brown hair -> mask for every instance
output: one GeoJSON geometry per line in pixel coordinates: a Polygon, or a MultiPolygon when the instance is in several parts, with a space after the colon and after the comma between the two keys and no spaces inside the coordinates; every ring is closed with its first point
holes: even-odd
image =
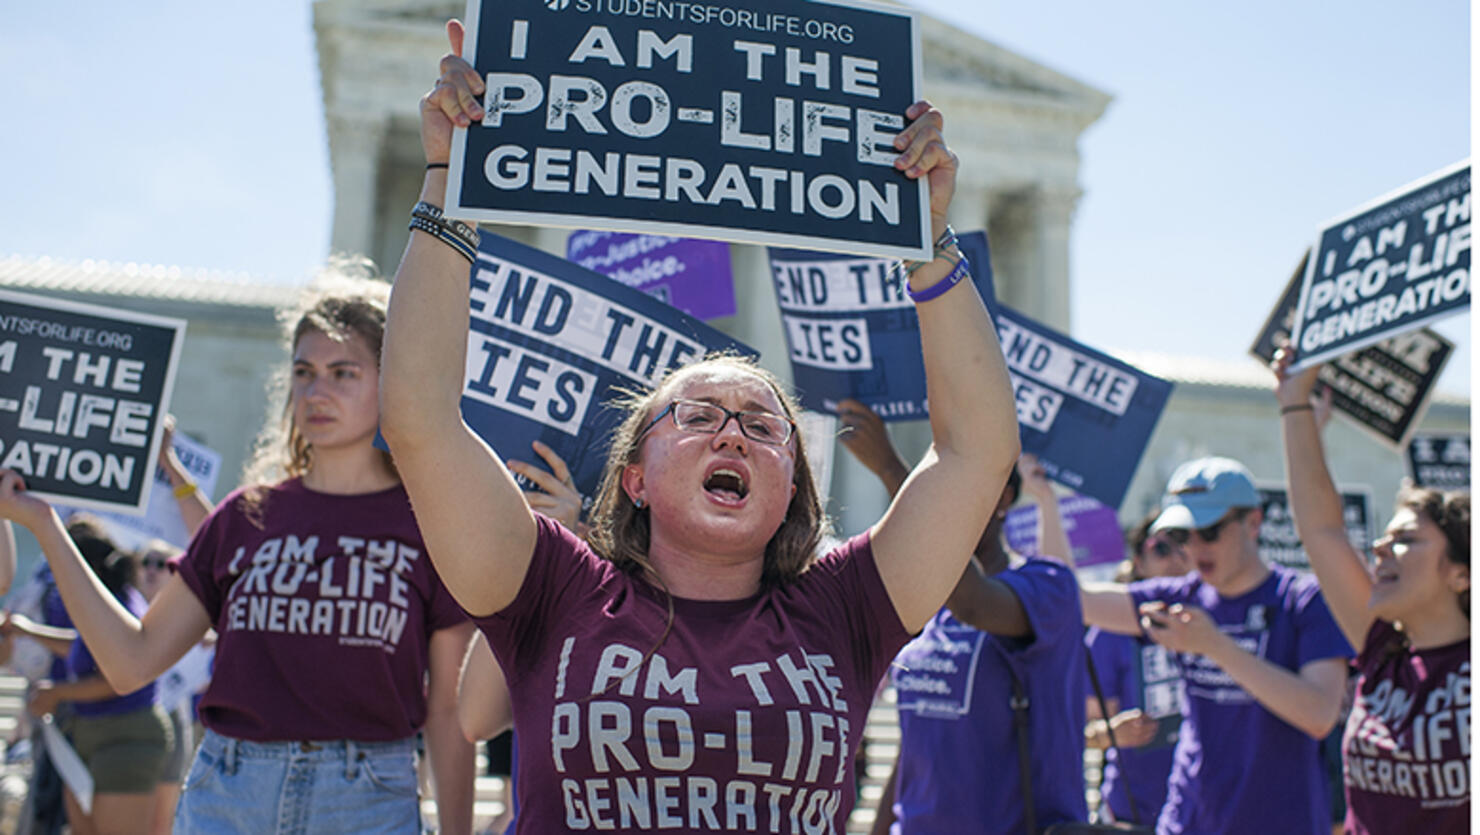
{"type": "MultiPolygon", "coordinates": [[[[613,405],[628,413],[614,433],[602,481],[592,508],[589,542],[597,552],[628,573],[652,572],[647,556],[650,540],[649,514],[635,506],[620,484],[624,469],[641,460],[641,434],[662,406],[661,400],[681,374],[697,369],[717,366],[735,369],[754,375],[768,386],[779,400],[785,417],[795,422],[800,409],[778,379],[751,359],[730,353],[712,353],[700,361],[671,370],[649,391],[622,391],[613,405]]],[[[822,538],[831,531],[808,463],[803,436],[798,432],[793,435],[795,462],[793,481],[795,491],[782,524],[767,543],[761,582],[763,589],[794,582],[811,566],[822,538]]]]}
{"type": "Polygon", "coordinates": [[[65,527],[69,537],[92,571],[115,597],[121,596],[125,588],[133,583],[135,578],[135,562],[131,552],[120,547],[110,534],[102,520],[85,513],[74,513],[69,517],[65,527]]]}
{"type": "MultiPolygon", "coordinates": [[[[1435,523],[1443,534],[1447,543],[1446,556],[1451,562],[1468,567],[1470,563],[1471,525],[1470,496],[1468,491],[1442,491],[1430,488],[1407,487],[1400,491],[1397,498],[1397,507],[1409,509],[1435,523]]],[[[1459,605],[1468,620],[1470,613],[1470,594],[1467,588],[1458,594],[1459,605]]]]}
{"type": "MultiPolygon", "coordinates": [[[[335,255],[306,291],[297,306],[280,312],[279,318],[290,353],[306,333],[317,332],[341,343],[354,336],[363,339],[379,367],[390,285],[376,278],[373,264],[367,259],[335,255]]],[[[249,462],[244,469],[243,483],[252,486],[242,496],[242,507],[249,517],[260,518],[260,502],[265,498],[267,485],[304,475],[313,466],[313,450],[293,422],[289,371],[285,368],[274,374],[268,388],[268,403],[280,405],[277,419],[269,418],[257,436],[249,462]]],[[[388,468],[396,472],[389,452],[380,451],[388,468]]]]}

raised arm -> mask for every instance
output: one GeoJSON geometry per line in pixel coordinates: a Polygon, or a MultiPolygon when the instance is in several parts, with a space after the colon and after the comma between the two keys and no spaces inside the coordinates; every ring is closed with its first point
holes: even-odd
{"type": "MultiPolygon", "coordinates": [[[[1020,449],[1014,399],[995,330],[971,280],[962,280],[941,295],[917,304],[933,442],[872,532],[873,555],[900,619],[907,630],[916,631],[934,614],[956,583],[1017,458],[1020,449]]],[[[896,138],[895,146],[903,151],[895,165],[910,178],[928,177],[933,234],[939,236],[946,228],[947,211],[955,188],[957,161],[942,138],[943,116],[925,102],[916,102],[905,114],[915,121],[896,138]]],[[[953,249],[916,269],[907,279],[910,290],[917,293],[933,287],[951,274],[960,250],[953,249]]]]}
{"type": "MultiPolygon", "coordinates": [[[[945,602],[956,618],[978,629],[1003,637],[1031,637],[1032,628],[1019,598],[1004,582],[987,575],[977,559],[969,559],[958,581],[945,602]]],[[[844,447],[879,478],[892,498],[898,494],[910,472],[892,444],[882,419],[866,405],[856,400],[846,399],[839,404],[839,413],[843,426],[840,439],[844,447]]]]}
{"type": "MultiPolygon", "coordinates": [[[[450,592],[469,613],[482,616],[501,610],[512,601],[528,567],[537,535],[534,518],[511,474],[497,456],[462,420],[460,409],[468,319],[469,261],[456,249],[423,230],[412,232],[396,276],[388,312],[381,367],[381,427],[411,500],[430,555],[450,592]]],[[[477,102],[484,84],[465,61],[453,53],[442,59],[439,83],[420,102],[422,144],[428,163],[444,163],[449,159],[453,126],[467,126],[484,115],[477,102]]],[[[420,198],[440,208],[446,186],[447,168],[428,168],[420,198]]],[[[454,53],[461,52],[463,33],[461,23],[450,21],[447,30],[454,53]]]]}
{"type": "Polygon", "coordinates": [[[211,624],[204,608],[178,575],[171,577],[141,620],[133,616],[107,589],[81,556],[53,508],[43,500],[26,493],[20,475],[5,469],[0,472],[0,516],[25,525],[40,544],[72,622],[92,652],[101,672],[119,693],[129,693],[158,677],[204,636],[211,624]]]}
{"type": "Polygon", "coordinates": [[[1316,413],[1311,398],[1319,366],[1293,374],[1286,373],[1292,357],[1281,348],[1272,365],[1277,380],[1276,394],[1280,407],[1287,482],[1296,529],[1332,615],[1350,644],[1361,647],[1373,620],[1366,607],[1372,591],[1372,579],[1363,558],[1351,544],[1345,528],[1342,503],[1327,466],[1316,413]]]}
{"type": "Polygon", "coordinates": [[[1025,453],[1020,456],[1018,467],[1022,480],[1022,491],[1037,505],[1039,557],[1059,560],[1069,567],[1073,568],[1073,556],[1072,547],[1067,535],[1058,499],[1044,469],[1035,456],[1029,453],[1025,453]]]}
{"type": "Polygon", "coordinates": [[[213,506],[190,477],[173,448],[172,441],[175,428],[175,417],[167,414],[159,454],[159,462],[171,486],[187,535],[192,537],[212,512],[213,506]]]}

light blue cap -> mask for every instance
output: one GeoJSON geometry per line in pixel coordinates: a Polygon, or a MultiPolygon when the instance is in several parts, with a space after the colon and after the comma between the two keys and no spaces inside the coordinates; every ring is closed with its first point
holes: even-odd
{"type": "Polygon", "coordinates": [[[1261,505],[1250,471],[1238,461],[1223,457],[1207,457],[1185,463],[1176,469],[1168,483],[1162,511],[1151,527],[1151,533],[1168,529],[1186,529],[1205,528],[1219,521],[1233,508],[1253,508],[1261,505]]]}

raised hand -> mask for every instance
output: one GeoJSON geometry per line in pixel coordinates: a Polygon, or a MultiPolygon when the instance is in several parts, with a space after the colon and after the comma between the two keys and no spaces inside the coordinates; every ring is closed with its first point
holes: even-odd
{"type": "Polygon", "coordinates": [[[480,101],[485,89],[484,82],[468,62],[461,57],[465,31],[460,21],[449,20],[446,27],[451,52],[443,57],[440,64],[441,74],[435,86],[420,100],[421,136],[426,160],[431,163],[445,163],[450,157],[451,141],[454,127],[467,127],[483,118],[484,111],[480,101]]]}
{"type": "Polygon", "coordinates": [[[540,489],[525,491],[525,499],[531,508],[557,520],[569,530],[579,533],[578,526],[583,504],[582,497],[576,488],[566,462],[547,445],[535,440],[531,446],[550,468],[550,472],[531,464],[516,460],[507,460],[506,465],[510,471],[527,479],[540,489]]]}
{"type": "Polygon", "coordinates": [[[901,459],[890,438],[883,421],[871,408],[857,400],[849,398],[839,402],[838,417],[841,425],[839,439],[843,446],[871,471],[881,479],[892,495],[907,476],[909,469],[901,459]]]}
{"type": "Polygon", "coordinates": [[[926,100],[914,102],[906,111],[906,117],[914,121],[895,137],[893,146],[901,152],[894,166],[912,180],[927,176],[930,192],[930,208],[934,232],[937,236],[945,228],[947,213],[954,193],[959,161],[946,145],[943,135],[944,116],[926,100]]]}

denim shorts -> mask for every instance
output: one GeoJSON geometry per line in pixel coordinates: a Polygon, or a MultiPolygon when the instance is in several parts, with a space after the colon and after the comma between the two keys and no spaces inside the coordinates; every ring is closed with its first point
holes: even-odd
{"type": "Polygon", "coordinates": [[[174,833],[275,833],[281,835],[320,833],[416,833],[421,830],[414,738],[390,742],[321,741],[299,742],[258,742],[238,740],[207,730],[184,782],[174,822],[174,833]]]}

